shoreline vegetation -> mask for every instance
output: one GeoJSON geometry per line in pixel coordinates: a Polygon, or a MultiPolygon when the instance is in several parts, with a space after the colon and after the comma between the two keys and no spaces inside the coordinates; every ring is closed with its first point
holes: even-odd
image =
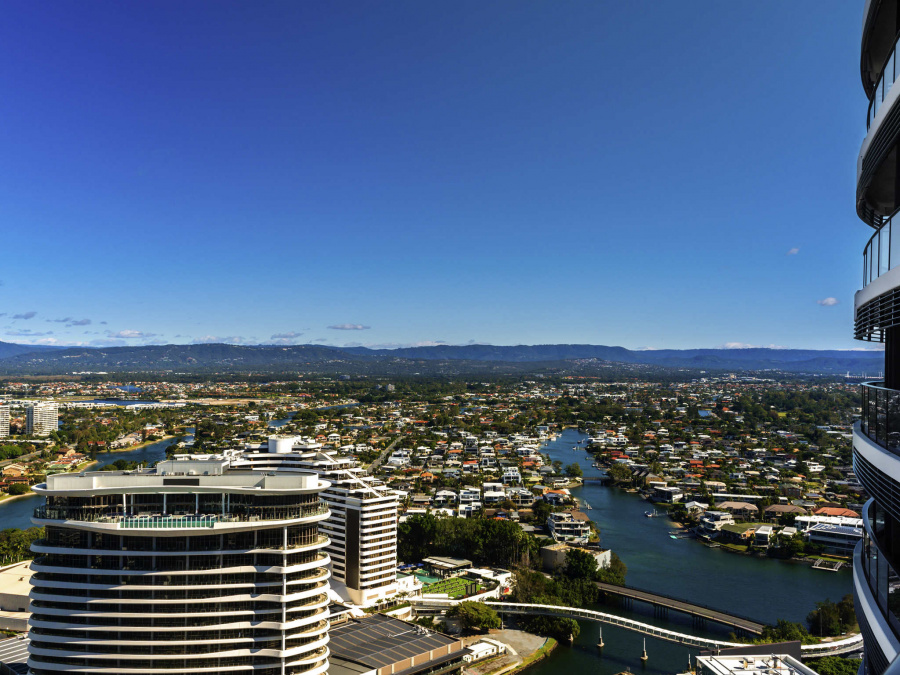
{"type": "Polygon", "coordinates": [[[125,447],[112,449],[106,449],[95,454],[94,460],[98,462],[97,457],[102,455],[133,451],[138,450],[153,444],[158,443],[174,438],[180,438],[183,434],[172,434],[151,440],[143,441],[143,442],[125,447]]]}
{"type": "Polygon", "coordinates": [[[10,495],[7,493],[0,493],[3,497],[0,497],[0,503],[6,503],[14,501],[18,499],[35,496],[38,494],[29,489],[29,491],[23,494],[17,495],[10,495]]]}

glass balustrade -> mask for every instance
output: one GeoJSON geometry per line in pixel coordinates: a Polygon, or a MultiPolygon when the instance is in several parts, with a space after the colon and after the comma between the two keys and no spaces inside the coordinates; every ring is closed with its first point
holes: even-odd
{"type": "Polygon", "coordinates": [[[880,610],[896,636],[900,636],[900,578],[893,565],[883,551],[888,545],[885,529],[896,527],[890,517],[871,500],[864,510],[864,528],[861,559],[864,575],[880,610]]]}
{"type": "Polygon", "coordinates": [[[884,448],[900,456],[900,391],[883,387],[881,382],[863,384],[861,388],[862,402],[862,412],[860,429],[864,434],[884,448]]]}
{"type": "Polygon", "coordinates": [[[900,43],[900,35],[896,40],[893,48],[886,62],[881,76],[876,84],[874,92],[867,111],[867,132],[869,129],[874,119],[881,107],[897,78],[900,77],[900,65],[897,64],[897,48],[900,43]]]}
{"type": "Polygon", "coordinates": [[[892,224],[894,216],[892,216],[875,232],[865,246],[863,256],[863,288],[894,267],[900,265],[900,232],[896,237],[892,237],[892,224]]]}

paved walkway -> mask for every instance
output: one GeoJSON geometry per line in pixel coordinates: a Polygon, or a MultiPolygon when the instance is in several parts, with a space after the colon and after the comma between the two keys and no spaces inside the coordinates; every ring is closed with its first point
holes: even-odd
{"type": "MultiPolygon", "coordinates": [[[[490,659],[485,662],[478,663],[466,668],[467,675],[484,675],[489,672],[498,674],[514,669],[527,657],[537,651],[545,642],[546,638],[522,631],[510,629],[490,630],[488,637],[507,644],[512,651],[498,658],[490,659]]],[[[482,636],[475,636],[466,640],[467,645],[478,641],[482,636]]]]}

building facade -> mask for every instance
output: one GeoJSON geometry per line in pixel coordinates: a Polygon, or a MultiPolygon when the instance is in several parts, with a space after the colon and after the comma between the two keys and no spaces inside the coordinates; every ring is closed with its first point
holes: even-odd
{"type": "Polygon", "coordinates": [[[375,604],[396,594],[398,589],[396,574],[397,560],[398,496],[380,481],[370,476],[351,457],[338,457],[311,440],[292,436],[271,436],[266,444],[228,452],[224,455],[234,469],[282,473],[314,472],[330,484],[321,496],[330,508],[331,516],[319,526],[331,541],[327,550],[331,560],[332,589],[347,601],[366,606],[375,604]]]}
{"type": "Polygon", "coordinates": [[[27,406],[26,411],[26,432],[28,435],[47,436],[52,432],[58,430],[58,404],[55,402],[42,402],[27,406]]]}
{"type": "Polygon", "coordinates": [[[29,664],[31,675],[77,672],[87,675],[142,673],[253,673],[257,675],[317,675],[328,670],[328,538],[319,534],[318,525],[330,515],[319,494],[329,485],[313,473],[288,477],[227,471],[227,462],[169,460],[143,471],[52,475],[34,490],[46,498],[46,505],[35,510],[33,524],[47,528],[45,538],[33,544],[29,664]]]}
{"type": "Polygon", "coordinates": [[[867,132],[860,151],[857,167],[856,211],[872,232],[863,252],[862,288],[856,292],[854,302],[855,338],[885,344],[884,380],[862,384],[862,415],[853,432],[853,461],[855,473],[871,498],[863,507],[863,540],[855,547],[853,559],[855,609],[865,641],[864,675],[882,675],[890,666],[899,667],[900,641],[900,554],[900,227],[894,237],[892,224],[900,206],[900,155],[900,86],[894,82],[900,74],[897,58],[898,31],[900,27],[899,0],[866,0],[861,45],[861,72],[863,88],[869,100],[866,122],[867,132]]]}
{"type": "Polygon", "coordinates": [[[7,403],[0,403],[0,438],[8,437],[10,432],[10,405],[7,403]]]}

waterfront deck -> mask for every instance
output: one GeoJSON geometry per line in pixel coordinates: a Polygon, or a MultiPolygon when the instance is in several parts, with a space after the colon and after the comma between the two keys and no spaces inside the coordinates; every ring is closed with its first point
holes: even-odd
{"type": "Polygon", "coordinates": [[[603,593],[620,597],[628,601],[639,601],[644,602],[663,612],[676,611],[683,613],[702,621],[709,621],[731,627],[744,632],[758,635],[762,633],[764,624],[749,618],[717,610],[703,605],[692,603],[676,598],[628,586],[619,586],[598,582],[597,585],[603,593]]]}

